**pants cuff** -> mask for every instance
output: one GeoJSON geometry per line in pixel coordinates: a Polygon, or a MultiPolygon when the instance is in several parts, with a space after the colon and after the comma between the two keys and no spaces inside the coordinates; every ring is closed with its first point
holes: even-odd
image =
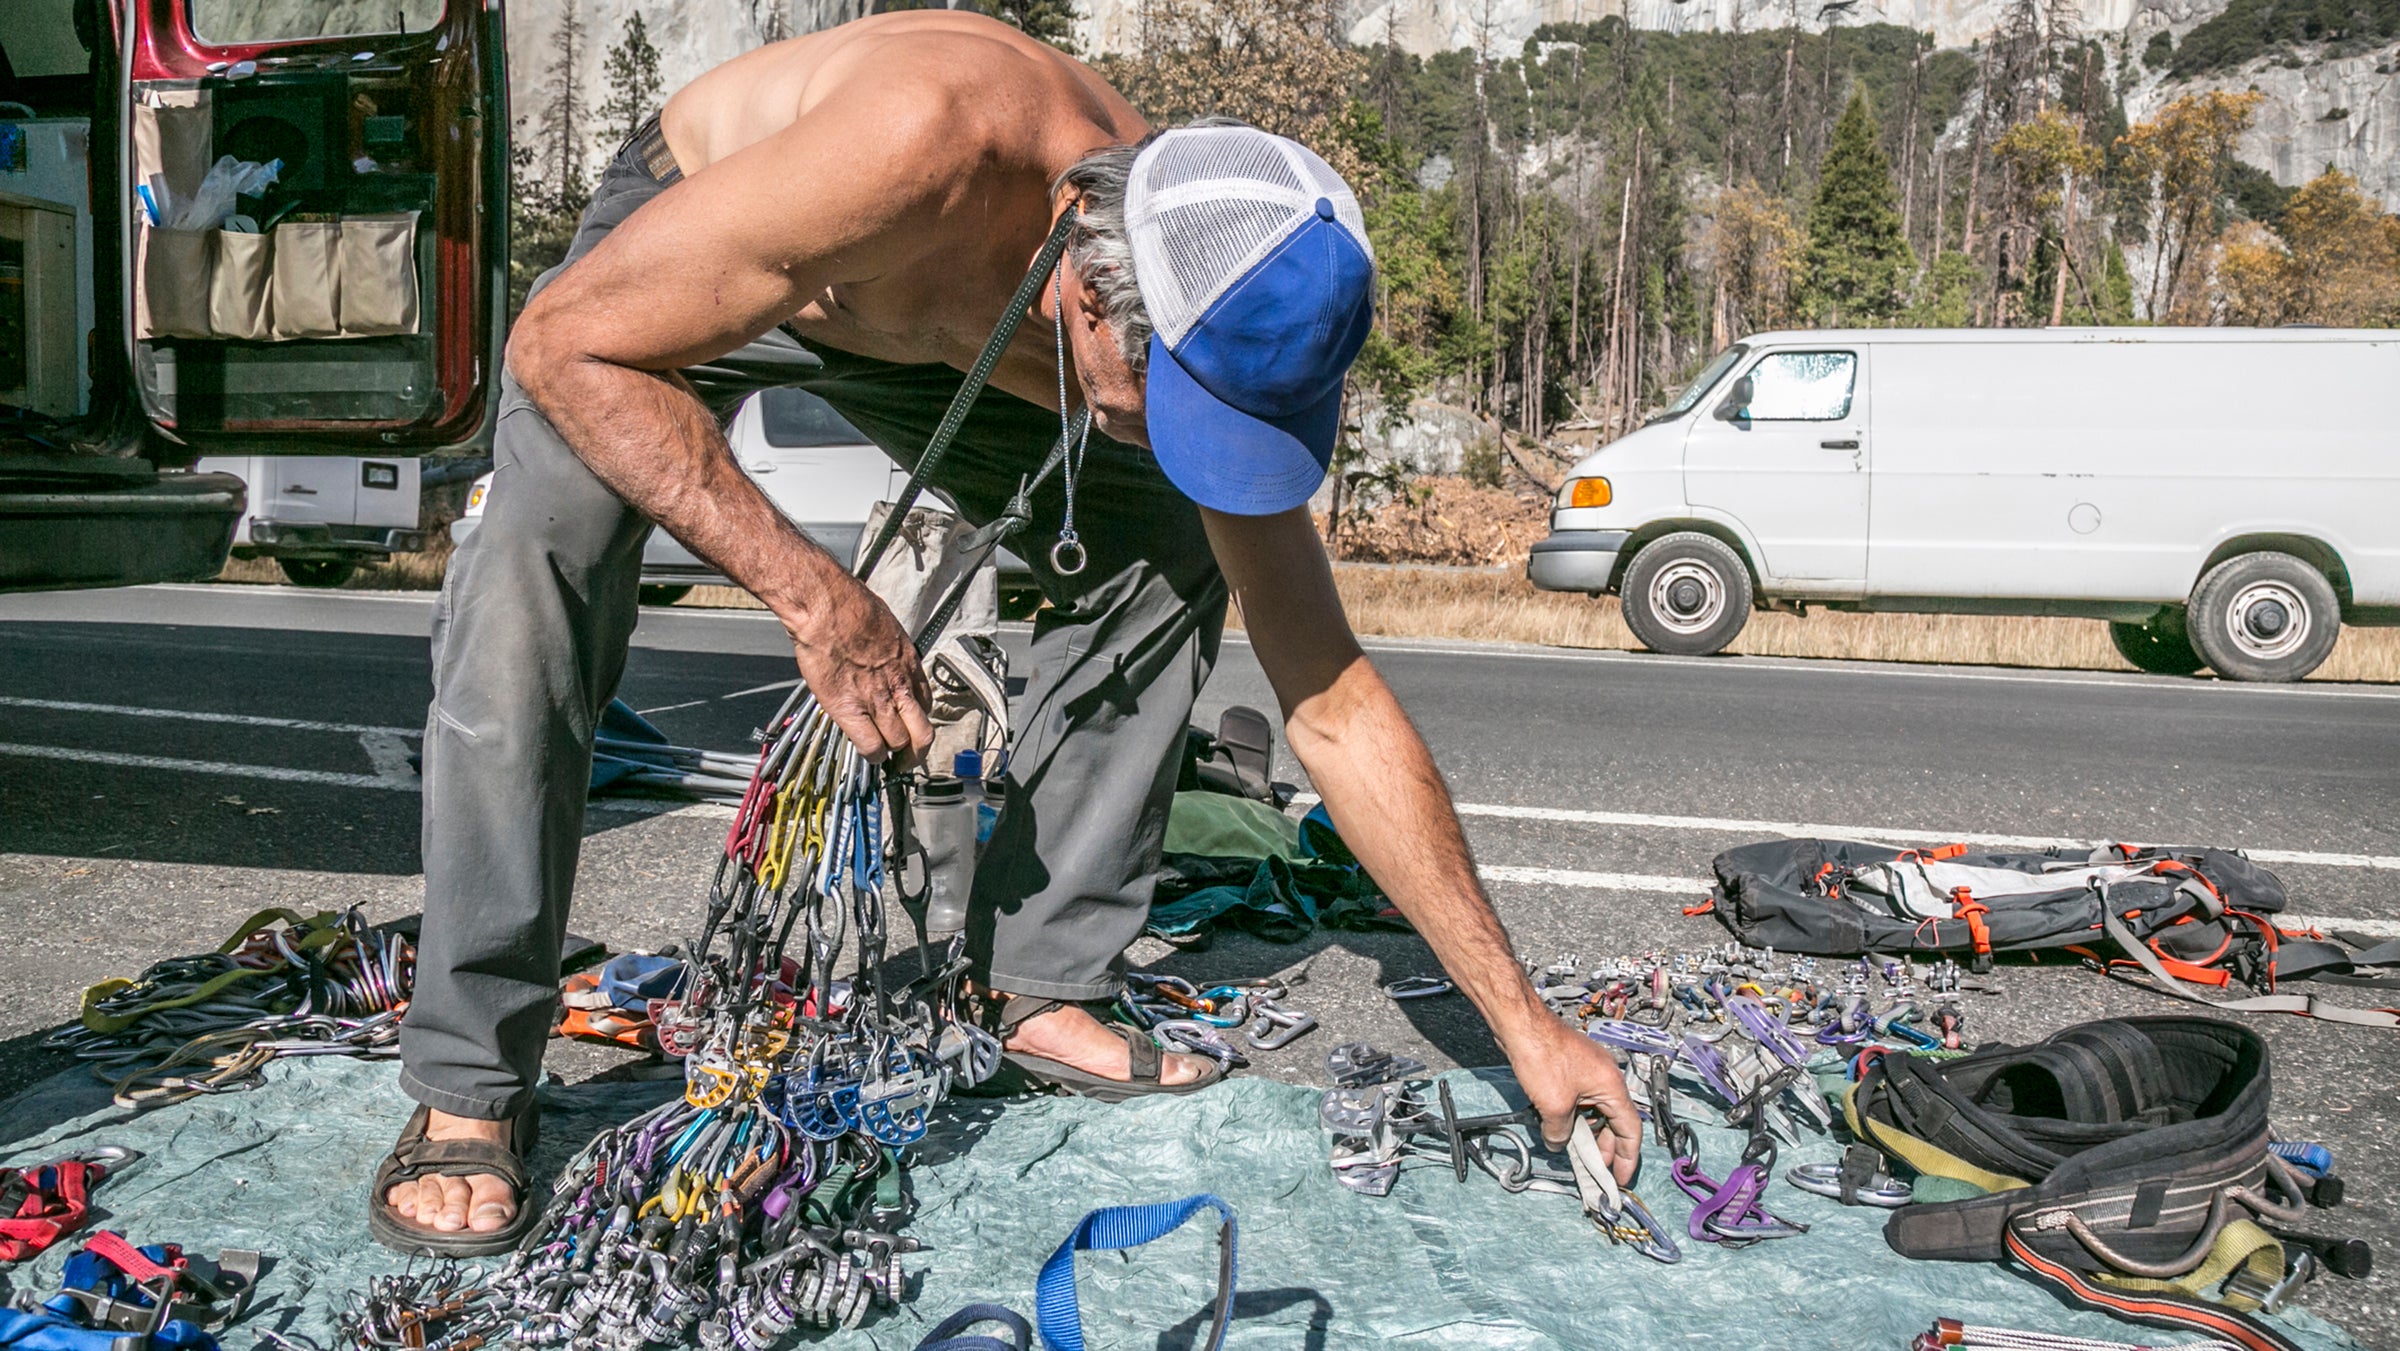
{"type": "Polygon", "coordinates": [[[1075,1002],[1116,998],[1124,989],[1122,980],[1114,977],[1093,983],[1065,983],[1021,976],[1010,976],[995,970],[989,977],[988,984],[990,988],[1010,994],[1075,1002]]]}
{"type": "Polygon", "coordinates": [[[407,1095],[419,1103],[447,1114],[474,1119],[496,1121],[514,1119],[534,1098],[534,1089],[528,1086],[500,1099],[478,1098],[452,1093],[427,1084],[404,1066],[399,1077],[400,1086],[407,1095]]]}

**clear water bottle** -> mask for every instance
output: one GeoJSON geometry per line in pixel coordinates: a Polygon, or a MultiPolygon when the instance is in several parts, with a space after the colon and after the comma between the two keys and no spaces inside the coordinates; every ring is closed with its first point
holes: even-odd
{"type": "Polygon", "coordinates": [[[933,937],[954,934],[964,930],[977,857],[977,794],[970,794],[968,782],[954,776],[939,775],[929,778],[916,792],[913,813],[916,833],[924,849],[927,873],[927,931],[933,937]]]}

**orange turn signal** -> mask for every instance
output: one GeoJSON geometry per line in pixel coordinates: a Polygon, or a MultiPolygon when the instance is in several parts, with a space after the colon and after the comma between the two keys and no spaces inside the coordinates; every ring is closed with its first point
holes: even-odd
{"type": "Polygon", "coordinates": [[[1604,477],[1575,478],[1568,483],[1566,506],[1572,508],[1591,508],[1608,506],[1612,500],[1612,490],[1609,481],[1604,477]]]}

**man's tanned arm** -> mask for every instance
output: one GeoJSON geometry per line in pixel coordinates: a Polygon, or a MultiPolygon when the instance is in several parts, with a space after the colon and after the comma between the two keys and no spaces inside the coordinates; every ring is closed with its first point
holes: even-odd
{"type": "Polygon", "coordinates": [[[839,283],[871,277],[903,261],[896,252],[940,207],[945,158],[959,155],[955,122],[945,126],[943,95],[880,99],[870,116],[858,100],[831,102],[803,116],[786,132],[733,155],[647,204],[534,298],[514,327],[507,352],[510,372],[578,456],[617,494],[771,608],[789,631],[802,677],[845,733],[869,756],[921,754],[930,741],[922,673],[907,636],[882,602],[782,516],[740,470],[713,417],[674,371],[733,351],[839,283]]]}
{"type": "Polygon", "coordinates": [[[1541,1111],[1544,1137],[1556,1148],[1579,1107],[1599,1110],[1608,1128],[1601,1139],[1620,1179],[1629,1181],[1640,1150],[1641,1123],[1611,1055],[1554,1016],[1535,995],[1481,887],[1446,787],[1422,738],[1358,646],[1344,618],[1326,558],[1305,507],[1273,517],[1239,517],[1204,511],[1209,538],[1286,718],[1287,737],[1348,846],[1433,949],[1445,969],[1490,1025],[1530,1100],[1541,1111]]]}

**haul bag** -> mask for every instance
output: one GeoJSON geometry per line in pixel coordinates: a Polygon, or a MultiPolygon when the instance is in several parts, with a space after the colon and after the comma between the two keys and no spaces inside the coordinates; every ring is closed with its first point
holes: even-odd
{"type": "Polygon", "coordinates": [[[2286,907],[2281,881],[2238,853],[2219,849],[2115,846],[1971,852],[1961,845],[1920,851],[1834,840],[1788,839],[1741,846],[1716,856],[1713,910],[1723,924],[1746,945],[1805,954],[2026,951],[2104,942],[2103,909],[2113,910],[2139,939],[2156,942],[2168,957],[2201,965],[2217,961],[2248,921],[2225,919],[2228,914],[2274,915],[2286,907]]]}

